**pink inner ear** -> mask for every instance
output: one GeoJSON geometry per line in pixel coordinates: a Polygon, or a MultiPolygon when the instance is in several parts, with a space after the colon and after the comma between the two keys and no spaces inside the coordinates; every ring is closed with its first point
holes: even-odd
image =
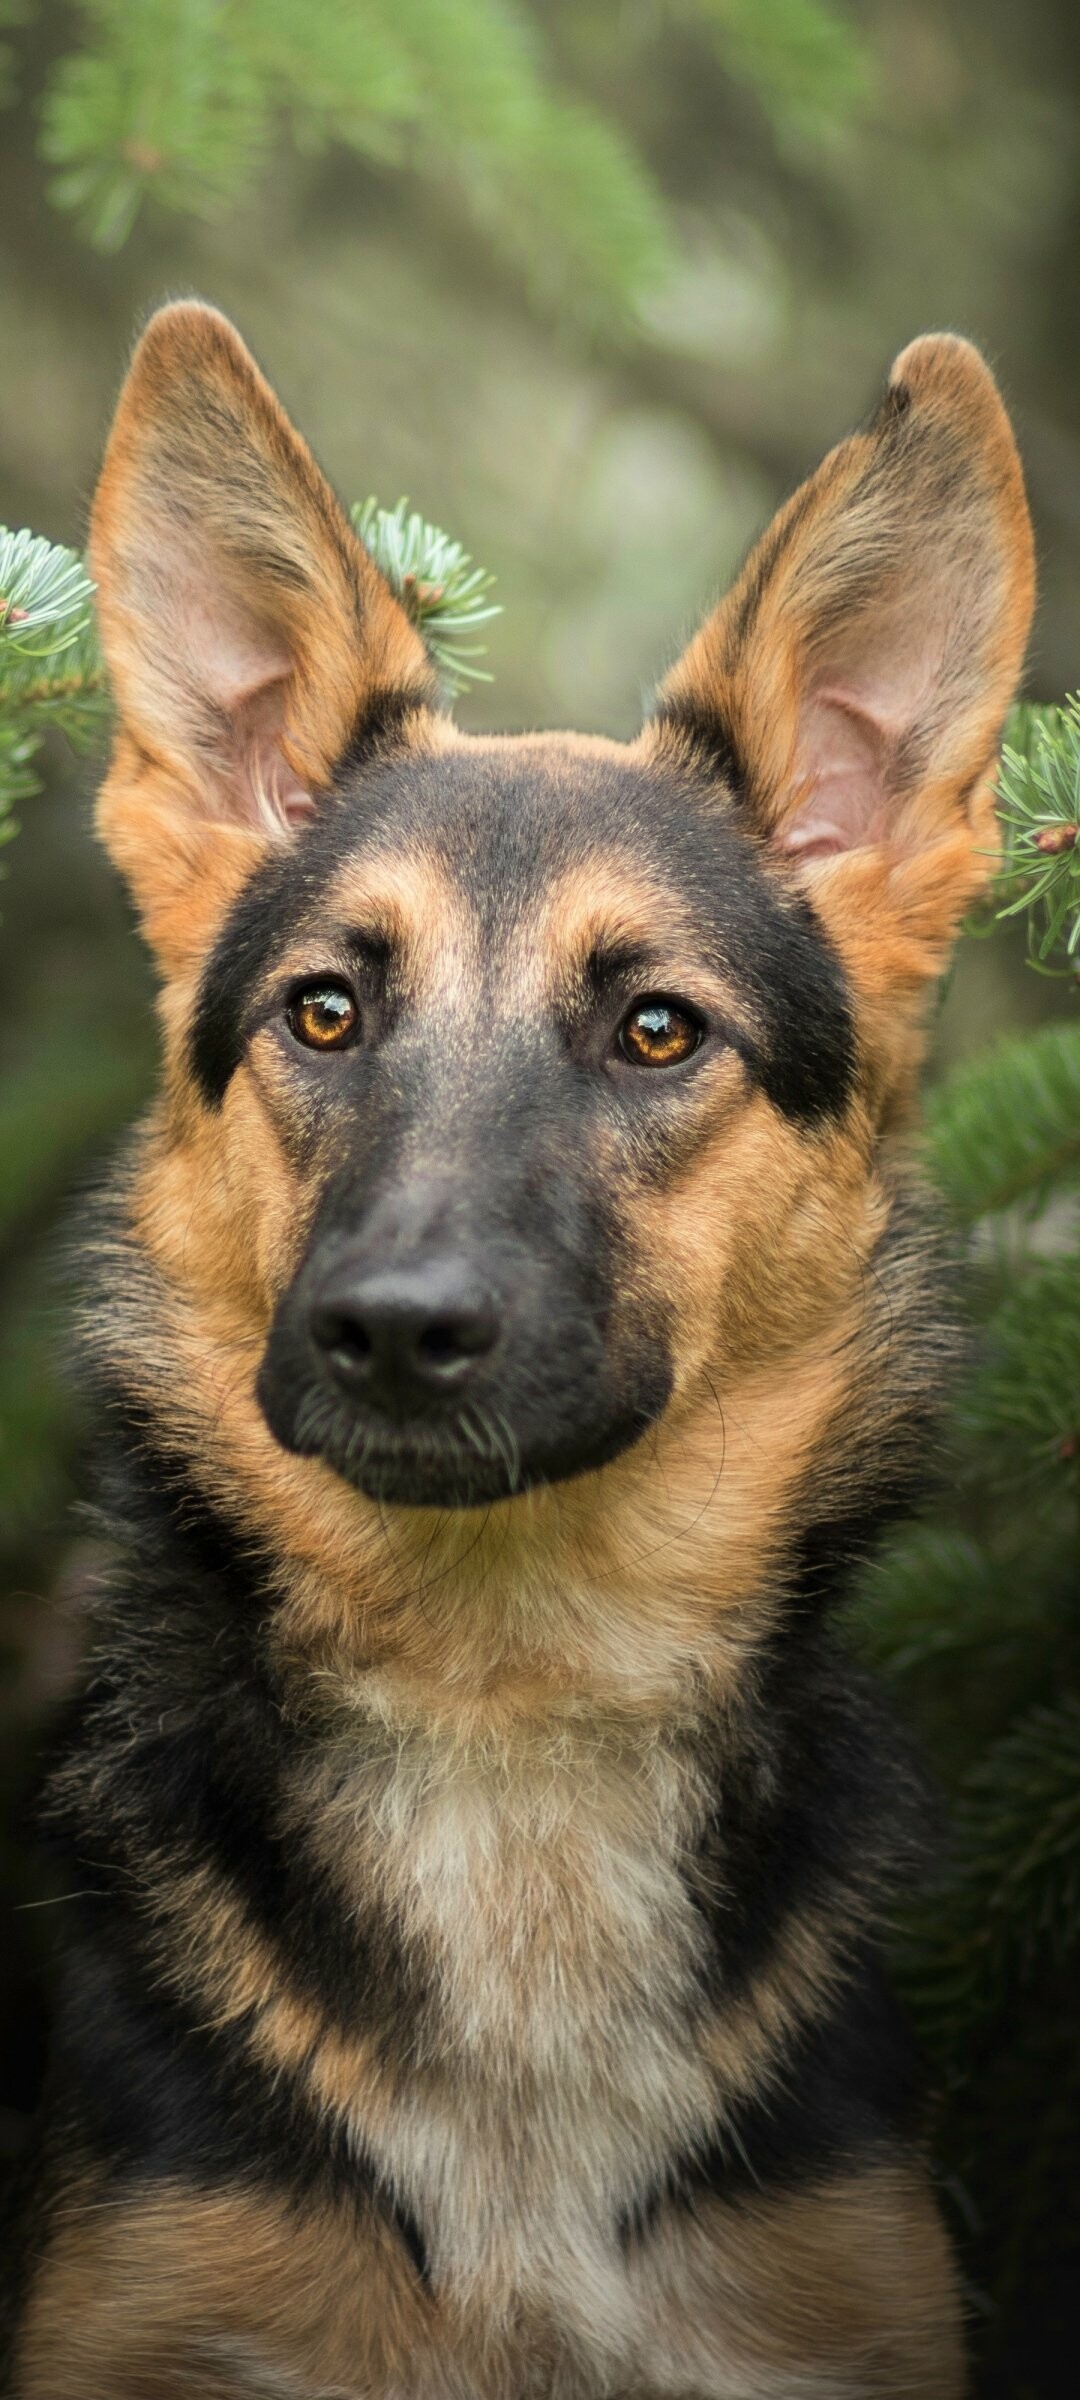
{"type": "Polygon", "coordinates": [[[939,611],[919,618],[907,607],[883,612],[874,624],[872,640],[808,686],[800,706],[793,774],[793,806],[778,829],[778,847],[801,858],[825,857],[887,842],[903,751],[911,736],[929,728],[941,703],[946,639],[939,611]]]}
{"type": "Polygon", "coordinates": [[[294,663],[280,634],[260,621],[223,582],[199,584],[190,557],[181,549],[176,556],[178,607],[174,632],[193,719],[209,704],[215,728],[214,747],[220,758],[220,789],[232,819],[279,835],[314,815],[315,799],[284,756],[283,739],[289,685],[294,663]]]}
{"type": "Polygon", "coordinates": [[[238,699],[230,712],[235,765],[228,779],[233,814],[272,833],[288,830],[315,815],[314,796],[287,761],[282,746],[287,677],[280,676],[238,699]]]}
{"type": "Polygon", "coordinates": [[[801,711],[795,758],[796,805],[778,829],[777,842],[783,853],[809,858],[833,855],[883,840],[887,822],[887,772],[896,738],[853,693],[820,686],[808,696],[801,711]]]}

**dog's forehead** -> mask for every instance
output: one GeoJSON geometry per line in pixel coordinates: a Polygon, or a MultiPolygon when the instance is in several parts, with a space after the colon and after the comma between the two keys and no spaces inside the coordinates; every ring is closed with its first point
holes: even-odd
{"type": "Polygon", "coordinates": [[[631,934],[662,942],[679,931],[704,930],[715,904],[738,871],[741,844],[706,806],[627,757],[581,753],[559,743],[472,744],[448,756],[407,759],[373,777],[360,775],[343,789],[336,823],[324,835],[327,870],[319,901],[342,921],[383,906],[403,932],[451,937],[471,926],[484,956],[539,939],[552,955],[577,942],[631,934]],[[728,853],[725,878],[718,849],[728,853]]]}

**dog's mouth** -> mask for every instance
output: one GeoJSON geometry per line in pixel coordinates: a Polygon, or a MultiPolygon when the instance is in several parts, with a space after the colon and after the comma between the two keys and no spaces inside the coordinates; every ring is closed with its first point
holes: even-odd
{"type": "Polygon", "coordinates": [[[321,1459],[356,1490],[377,1501],[396,1506],[467,1510],[513,1499],[541,1485],[565,1481],[600,1468],[643,1437],[664,1403],[659,1390],[643,1394],[634,1407],[605,1414],[604,1420],[545,1434],[533,1428],[523,1441],[506,1410],[474,1399],[437,1422],[396,1425],[328,1402],[322,1389],[311,1389],[295,1407],[283,1406],[263,1373],[258,1394],[272,1433],[291,1454],[321,1459]]]}
{"type": "Polygon", "coordinates": [[[474,1402],[441,1422],[396,1426],[367,1414],[337,1408],[330,1417],[319,1393],[313,1393],[299,1411],[287,1446],[297,1454],[318,1457],[366,1496],[396,1505],[466,1509],[513,1497],[541,1479],[522,1458],[520,1445],[507,1418],[474,1402]]]}

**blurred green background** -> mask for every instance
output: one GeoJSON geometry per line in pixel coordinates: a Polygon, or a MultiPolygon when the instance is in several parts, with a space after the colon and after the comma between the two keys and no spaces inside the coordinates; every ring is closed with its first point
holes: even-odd
{"type": "MultiPolygon", "coordinates": [[[[491,682],[459,704],[466,724],[634,730],[646,695],[777,501],[873,401],[889,359],[919,329],[953,325],[981,342],[1002,378],[1026,458],[1041,559],[1041,603],[1028,690],[1054,700],[1080,680],[1080,11],[1068,0],[856,0],[836,13],[805,0],[311,0],[96,0],[71,8],[0,0],[0,520],[81,544],[98,457],[133,330],[154,301],[196,290],[232,313],[345,498],[406,494],[496,572],[505,614],[490,631],[491,682]]],[[[41,2067],[41,1965],[50,1921],[16,1809],[42,1725],[71,1672],[94,1547],[78,1523],[80,1428],[65,1382],[63,1234],[79,1228],[79,1193],[149,1086],[153,1064],[150,979],[121,894],[88,834],[95,768],[54,743],[0,886],[0,1580],[0,1701],[8,1832],[3,1852],[0,2149],[16,2149],[41,2067]]],[[[935,1066],[1076,1001],[1024,967],[1022,932],[964,946],[935,1029],[935,1066]]]]}

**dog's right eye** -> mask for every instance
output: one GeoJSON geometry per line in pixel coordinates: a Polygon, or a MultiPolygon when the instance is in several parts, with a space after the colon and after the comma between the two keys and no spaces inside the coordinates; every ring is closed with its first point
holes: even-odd
{"type": "Polygon", "coordinates": [[[651,1068],[665,1068],[681,1064],[699,1048],[703,1037],[701,1022],[689,1012],[660,996],[647,998],[628,1014],[619,1029],[618,1040],[623,1056],[633,1065],[651,1068]]]}
{"type": "Polygon", "coordinates": [[[339,1049],[348,1046],[355,1038],[360,1022],[360,1012],[351,991],[342,982],[320,981],[305,986],[295,993],[288,1006],[287,1021],[294,1038],[305,1047],[317,1050],[339,1049]]]}

